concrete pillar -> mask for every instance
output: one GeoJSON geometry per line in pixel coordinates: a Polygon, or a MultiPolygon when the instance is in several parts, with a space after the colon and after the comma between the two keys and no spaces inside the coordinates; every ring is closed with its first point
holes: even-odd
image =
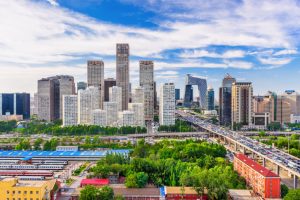
{"type": "Polygon", "coordinates": [[[234,150],[237,152],[238,151],[238,147],[236,141],[234,145],[234,150]]]}
{"type": "Polygon", "coordinates": [[[255,159],[254,156],[254,152],[252,150],[251,155],[252,159],[254,160],[255,159]]]}
{"type": "Polygon", "coordinates": [[[263,158],[262,163],[263,167],[266,167],[266,160],[267,159],[263,158]]]}
{"type": "Polygon", "coordinates": [[[293,185],[294,189],[297,189],[298,177],[295,175],[294,174],[293,185]]]}
{"type": "Polygon", "coordinates": [[[276,165],[276,174],[279,175],[280,175],[280,166],[278,165],[276,165]]]}

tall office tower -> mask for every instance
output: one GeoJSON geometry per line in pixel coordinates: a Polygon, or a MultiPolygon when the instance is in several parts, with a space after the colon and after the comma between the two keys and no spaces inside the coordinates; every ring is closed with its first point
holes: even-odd
{"type": "Polygon", "coordinates": [[[23,119],[29,119],[30,117],[30,94],[28,93],[0,93],[0,115],[22,115],[23,119]]]}
{"type": "Polygon", "coordinates": [[[236,123],[240,123],[243,125],[252,125],[253,102],[252,100],[253,98],[253,92],[252,83],[250,82],[236,82],[232,84],[232,126],[236,123]]]}
{"type": "Polygon", "coordinates": [[[118,125],[125,126],[135,126],[134,119],[134,113],[133,111],[125,110],[121,112],[119,112],[119,114],[120,124],[118,125]]]}
{"type": "Polygon", "coordinates": [[[145,114],[144,116],[146,121],[153,121],[154,113],[154,68],[153,61],[141,61],[139,62],[140,68],[140,78],[139,76],[140,81],[140,85],[144,90],[144,110],[145,114]]]}
{"type": "Polygon", "coordinates": [[[143,103],[144,105],[144,89],[141,87],[139,86],[134,89],[134,90],[132,102],[135,103],[143,103]]]}
{"type": "Polygon", "coordinates": [[[129,95],[129,45],[127,44],[117,44],[116,47],[116,85],[122,88],[122,110],[126,110],[128,109],[129,95]]]}
{"type": "Polygon", "coordinates": [[[118,105],[118,111],[122,111],[122,88],[117,86],[112,86],[114,87],[109,88],[109,101],[112,102],[116,102],[118,105]]]}
{"type": "Polygon", "coordinates": [[[109,101],[109,88],[115,86],[116,86],[116,80],[113,78],[108,78],[104,80],[104,100],[105,102],[109,101]]]}
{"type": "Polygon", "coordinates": [[[236,79],[227,74],[224,78],[222,84],[222,85],[219,90],[219,120],[221,125],[223,125],[227,126],[231,125],[231,104],[232,88],[232,84],[236,82],[236,79]]]}
{"type": "Polygon", "coordinates": [[[191,107],[193,100],[193,89],[192,85],[185,85],[184,101],[184,106],[187,107],[191,107]]]}
{"type": "Polygon", "coordinates": [[[153,86],[154,90],[154,112],[156,113],[158,105],[157,104],[157,86],[155,80],[154,82],[154,88],[153,86]]]}
{"type": "Polygon", "coordinates": [[[118,104],[115,102],[104,102],[104,106],[103,106],[105,111],[107,112],[107,125],[110,126],[117,126],[118,122],[118,104]]]}
{"type": "Polygon", "coordinates": [[[175,89],[175,98],[176,102],[178,100],[180,100],[180,89],[175,89]]]}
{"type": "Polygon", "coordinates": [[[215,101],[214,96],[214,89],[210,87],[207,92],[207,110],[214,110],[215,108],[214,99],[215,101]]]}
{"type": "Polygon", "coordinates": [[[32,110],[33,112],[30,114],[35,115],[37,116],[38,114],[38,94],[36,93],[34,93],[33,101],[34,107],[32,110]]]}
{"type": "Polygon", "coordinates": [[[87,83],[85,82],[77,82],[77,92],[80,90],[85,90],[87,87],[87,83]]]}
{"type": "Polygon", "coordinates": [[[100,108],[104,107],[103,106],[104,96],[104,65],[103,61],[97,60],[91,60],[87,62],[87,75],[88,87],[93,86],[93,87],[97,87],[99,89],[99,93],[100,97],[99,96],[100,104],[100,108]]]}
{"type": "Polygon", "coordinates": [[[142,103],[129,103],[129,110],[133,112],[134,112],[134,125],[137,126],[141,126],[139,127],[145,126],[144,113],[144,104],[142,103]]]}
{"type": "Polygon", "coordinates": [[[281,96],[285,97],[286,100],[289,104],[290,102],[291,108],[291,113],[294,115],[300,115],[300,95],[294,90],[286,90],[284,94],[281,96]]]}
{"type": "Polygon", "coordinates": [[[62,118],[62,99],[63,95],[71,95],[75,94],[75,86],[74,79],[72,76],[62,75],[58,75],[60,76],[56,76],[45,78],[38,80],[38,118],[41,120],[51,121],[62,118]]]}
{"type": "Polygon", "coordinates": [[[73,126],[77,125],[78,121],[78,102],[77,95],[63,95],[63,109],[62,116],[63,126],[73,126]]]}
{"type": "Polygon", "coordinates": [[[107,114],[106,110],[105,110],[95,109],[97,110],[93,110],[92,113],[92,120],[91,124],[94,125],[103,126],[103,127],[107,126],[107,114]]]}
{"type": "MultiPolygon", "coordinates": [[[[185,84],[186,86],[191,85],[189,86],[196,85],[198,88],[199,102],[199,106],[201,109],[205,109],[206,105],[207,84],[207,80],[204,78],[193,76],[189,74],[188,73],[186,77],[185,84]]],[[[184,105],[191,105],[191,87],[186,87],[184,103],[184,105]],[[187,94],[188,92],[189,94],[189,95],[187,94]]]]}
{"type": "Polygon", "coordinates": [[[174,125],[175,123],[175,88],[174,83],[166,83],[162,85],[160,89],[160,98],[159,113],[159,117],[160,125],[174,125]]]}
{"type": "Polygon", "coordinates": [[[100,96],[99,91],[100,93],[99,88],[95,87],[89,87],[85,90],[79,90],[78,97],[78,124],[89,124],[91,123],[91,119],[92,111],[96,109],[100,109],[100,99],[99,101],[100,96]]]}

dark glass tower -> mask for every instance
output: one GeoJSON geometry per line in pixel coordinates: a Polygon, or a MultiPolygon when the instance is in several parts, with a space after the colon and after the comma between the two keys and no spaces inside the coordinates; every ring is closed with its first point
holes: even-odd
{"type": "Polygon", "coordinates": [[[193,89],[192,85],[186,85],[185,88],[184,104],[185,107],[191,107],[191,106],[193,99],[193,89]]]}
{"type": "Polygon", "coordinates": [[[175,100],[179,100],[180,98],[180,89],[175,89],[175,100]]]}
{"type": "Polygon", "coordinates": [[[211,88],[209,88],[207,94],[207,110],[213,110],[215,109],[214,100],[214,95],[215,97],[214,92],[215,91],[211,88]]]}

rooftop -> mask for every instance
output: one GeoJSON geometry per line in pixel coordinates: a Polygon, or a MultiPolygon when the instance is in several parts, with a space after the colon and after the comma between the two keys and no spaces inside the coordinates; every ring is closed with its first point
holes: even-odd
{"type": "Polygon", "coordinates": [[[265,177],[280,177],[274,173],[270,170],[262,166],[253,160],[249,158],[243,154],[236,154],[235,157],[236,158],[240,160],[253,169],[257,172],[259,173],[265,177]]]}
{"type": "Polygon", "coordinates": [[[81,181],[81,185],[107,185],[109,184],[109,180],[107,179],[84,179],[81,181]]]}

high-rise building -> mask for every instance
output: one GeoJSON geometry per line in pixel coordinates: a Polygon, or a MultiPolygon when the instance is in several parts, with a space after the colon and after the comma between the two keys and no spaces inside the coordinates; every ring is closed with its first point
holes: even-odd
{"type": "Polygon", "coordinates": [[[130,103],[129,106],[129,110],[133,112],[134,114],[134,126],[141,126],[141,127],[145,125],[144,114],[144,104],[142,103],[130,103]]]}
{"type": "Polygon", "coordinates": [[[23,119],[29,119],[30,117],[30,94],[28,93],[0,93],[0,115],[22,115],[23,119]]]}
{"type": "Polygon", "coordinates": [[[127,44],[117,44],[116,47],[116,85],[122,88],[122,110],[126,110],[128,109],[129,97],[129,45],[127,44]]]}
{"type": "Polygon", "coordinates": [[[101,126],[105,126],[103,127],[107,126],[107,111],[105,110],[95,109],[97,110],[93,110],[92,113],[92,120],[91,124],[101,126]]]}
{"type": "Polygon", "coordinates": [[[118,122],[118,106],[117,102],[104,102],[104,107],[103,105],[105,112],[106,110],[107,116],[107,125],[110,126],[117,126],[118,122]]]}
{"type": "Polygon", "coordinates": [[[140,87],[138,87],[134,89],[133,98],[132,102],[135,103],[143,103],[144,105],[144,90],[143,88],[139,86],[140,87]]]}
{"type": "Polygon", "coordinates": [[[214,90],[213,88],[209,88],[207,92],[207,110],[213,110],[215,109],[214,98],[214,90]]]}
{"type": "Polygon", "coordinates": [[[154,87],[153,85],[154,91],[154,112],[156,113],[158,107],[157,102],[157,85],[155,81],[154,82],[154,87]]]}
{"type": "Polygon", "coordinates": [[[79,90],[78,97],[78,124],[90,124],[91,122],[92,111],[96,109],[100,109],[100,103],[99,99],[100,97],[99,92],[99,88],[95,87],[89,87],[85,90],[79,90]]]}
{"type": "Polygon", "coordinates": [[[185,85],[185,89],[184,100],[184,106],[187,107],[191,107],[193,100],[193,89],[192,85],[185,85]]]}
{"type": "Polygon", "coordinates": [[[112,86],[114,87],[110,87],[109,90],[109,101],[112,102],[116,102],[118,105],[118,111],[122,111],[122,88],[117,86],[112,86]]]}
{"type": "Polygon", "coordinates": [[[222,84],[222,85],[219,90],[219,120],[221,125],[223,125],[227,126],[231,125],[231,104],[232,88],[232,84],[236,82],[236,79],[227,74],[224,78],[222,84]]]}
{"type": "Polygon", "coordinates": [[[175,88],[174,83],[166,83],[162,85],[160,89],[160,96],[159,113],[159,117],[160,125],[174,125],[175,123],[175,88]]]}
{"type": "MultiPolygon", "coordinates": [[[[196,85],[198,88],[199,102],[199,106],[201,109],[205,109],[206,105],[207,84],[207,80],[204,78],[193,76],[189,74],[187,74],[186,79],[185,85],[196,85]]],[[[185,93],[190,93],[189,95],[185,94],[184,105],[191,105],[191,90],[186,90],[185,93]]]]}
{"type": "Polygon", "coordinates": [[[80,90],[85,90],[87,87],[87,83],[85,82],[77,82],[77,92],[80,90]]]}
{"type": "Polygon", "coordinates": [[[298,93],[294,90],[286,90],[284,94],[282,95],[291,106],[291,113],[294,115],[300,115],[300,97],[299,93],[298,93]]]}
{"type": "Polygon", "coordinates": [[[154,116],[154,68],[153,61],[141,61],[139,62],[140,68],[140,86],[143,87],[144,91],[144,110],[145,114],[144,116],[146,121],[152,121],[154,116]]]}
{"type": "Polygon", "coordinates": [[[62,116],[63,126],[73,126],[77,125],[78,121],[78,100],[77,95],[63,95],[63,109],[62,116]]]}
{"type": "Polygon", "coordinates": [[[253,102],[252,100],[253,96],[253,92],[252,83],[250,82],[236,82],[232,84],[232,126],[236,123],[240,123],[243,125],[248,125],[248,126],[252,125],[253,102]]]}
{"type": "Polygon", "coordinates": [[[134,113],[133,111],[125,110],[121,112],[119,112],[120,125],[123,126],[135,126],[134,113]]]}
{"type": "Polygon", "coordinates": [[[104,101],[107,101],[105,102],[109,101],[109,88],[115,86],[116,86],[116,80],[113,78],[108,78],[104,80],[104,101]]]}
{"type": "Polygon", "coordinates": [[[62,99],[63,95],[71,95],[75,94],[75,85],[73,76],[60,75],[62,76],[57,76],[45,78],[38,80],[38,118],[41,120],[51,121],[62,118],[62,99]]]}
{"type": "Polygon", "coordinates": [[[100,97],[99,96],[100,104],[100,108],[102,108],[104,99],[104,62],[99,60],[91,60],[87,62],[87,75],[88,87],[93,86],[93,87],[97,87],[99,89],[99,93],[100,97]]]}
{"type": "Polygon", "coordinates": [[[175,89],[175,98],[176,102],[178,100],[180,100],[180,89],[175,89]]]}

